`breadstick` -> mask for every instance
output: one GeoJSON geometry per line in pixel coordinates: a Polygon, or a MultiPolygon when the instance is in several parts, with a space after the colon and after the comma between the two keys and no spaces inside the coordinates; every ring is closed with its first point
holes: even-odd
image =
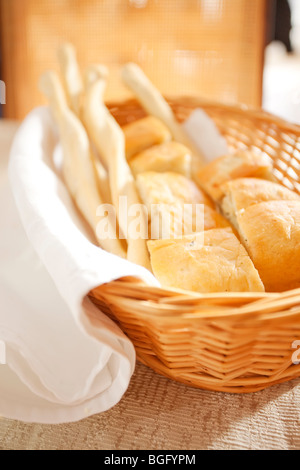
{"type": "Polygon", "coordinates": [[[94,169],[97,183],[98,189],[105,203],[110,204],[112,203],[111,198],[110,187],[109,182],[108,173],[100,161],[95,154],[95,152],[91,151],[91,159],[94,169]]]}
{"type": "MultiPolygon", "coordinates": [[[[65,42],[58,50],[58,59],[62,74],[67,95],[70,102],[70,106],[73,112],[81,119],[82,109],[83,85],[81,75],[76,56],[76,51],[73,45],[65,42]]],[[[111,203],[111,199],[107,172],[100,161],[99,161],[91,150],[91,158],[96,176],[98,185],[98,189],[102,195],[105,203],[111,203]]],[[[107,67],[98,66],[102,74],[107,76],[107,67]]]]}
{"type": "Polygon", "coordinates": [[[57,52],[58,61],[59,63],[63,79],[64,85],[72,111],[79,116],[81,109],[81,102],[83,89],[83,85],[81,76],[76,56],[76,51],[73,45],[69,43],[63,43],[59,48],[57,52]]]}
{"type": "Polygon", "coordinates": [[[190,140],[178,122],[171,108],[156,87],[152,83],[140,68],[139,66],[133,63],[127,63],[122,70],[122,78],[124,82],[136,96],[146,111],[150,114],[161,120],[169,129],[173,136],[174,140],[183,144],[190,148],[193,154],[193,165],[194,171],[198,170],[205,160],[203,156],[190,140]]]}
{"type": "MultiPolygon", "coordinates": [[[[93,137],[90,133],[88,124],[85,119],[87,109],[91,108],[96,105],[99,94],[95,93],[95,89],[94,84],[100,77],[104,78],[101,80],[102,88],[102,99],[106,86],[106,82],[108,74],[108,70],[105,66],[99,65],[89,66],[85,73],[85,101],[82,116],[83,121],[89,135],[93,142],[93,137]]],[[[107,169],[103,165],[101,161],[97,157],[93,151],[92,158],[94,167],[96,172],[99,188],[100,191],[106,203],[111,203],[111,197],[109,181],[107,169]]]]}
{"type": "Polygon", "coordinates": [[[65,95],[57,74],[53,72],[47,72],[42,77],[40,81],[40,89],[47,97],[56,119],[59,128],[63,149],[63,172],[66,184],[79,209],[94,231],[99,243],[105,250],[123,257],[125,257],[125,252],[119,239],[118,240],[111,220],[107,220],[107,225],[110,236],[109,238],[99,238],[97,234],[97,225],[99,221],[96,214],[97,209],[103,202],[98,191],[93,167],[90,155],[90,146],[87,134],[83,126],[77,117],[68,107],[65,95]]]}
{"type": "Polygon", "coordinates": [[[97,81],[101,79],[102,84],[103,88],[102,100],[103,102],[103,95],[105,90],[108,77],[109,73],[108,69],[105,65],[99,64],[93,64],[95,65],[91,65],[86,69],[85,74],[85,85],[86,89],[87,89],[97,81]]]}
{"type": "Polygon", "coordinates": [[[141,214],[140,221],[140,231],[143,236],[136,238],[130,232],[129,227],[134,218],[127,214],[120,214],[120,197],[125,195],[129,211],[134,204],[139,204],[141,209],[142,208],[134,180],[125,156],[125,138],[122,130],[106,108],[102,101],[103,93],[103,78],[99,77],[100,78],[91,85],[93,98],[85,108],[84,117],[87,128],[93,140],[98,151],[104,159],[109,169],[109,176],[112,200],[119,217],[119,224],[121,229],[126,236],[128,244],[128,248],[127,259],[150,269],[150,264],[148,252],[146,244],[147,230],[147,218],[145,213],[141,214]]]}

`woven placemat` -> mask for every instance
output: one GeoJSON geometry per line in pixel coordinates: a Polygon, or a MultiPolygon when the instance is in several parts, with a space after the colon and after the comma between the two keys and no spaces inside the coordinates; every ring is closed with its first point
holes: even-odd
{"type": "Polygon", "coordinates": [[[128,390],[120,403],[109,411],[77,423],[61,425],[48,425],[26,424],[3,419],[0,422],[0,450],[13,449],[44,450],[48,449],[77,450],[94,449],[117,450],[149,449],[153,450],[230,449],[300,449],[300,388],[298,379],[253,394],[235,395],[207,391],[191,388],[162,377],[139,363],[128,390]]]}

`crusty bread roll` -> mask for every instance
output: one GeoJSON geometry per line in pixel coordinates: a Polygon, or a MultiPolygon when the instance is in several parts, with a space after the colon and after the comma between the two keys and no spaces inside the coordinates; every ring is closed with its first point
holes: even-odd
{"type": "Polygon", "coordinates": [[[184,206],[178,202],[174,204],[152,206],[151,213],[149,213],[149,231],[148,229],[149,238],[154,239],[167,239],[180,238],[187,235],[198,232],[218,228],[230,227],[229,222],[220,214],[215,210],[208,206],[202,204],[200,205],[192,204],[188,206],[188,210],[184,210],[184,206]]]}
{"type": "Polygon", "coordinates": [[[196,184],[192,181],[179,174],[171,172],[160,173],[154,172],[146,172],[137,175],[137,185],[141,198],[147,209],[149,222],[149,238],[159,239],[174,238],[200,231],[230,226],[227,220],[214,209],[214,204],[196,184]]]}
{"type": "Polygon", "coordinates": [[[163,286],[205,293],[216,292],[248,292],[252,291],[261,292],[265,290],[259,275],[246,251],[229,227],[224,229],[214,229],[198,234],[190,235],[180,239],[170,240],[152,240],[148,242],[153,272],[163,286]]]}
{"type": "Polygon", "coordinates": [[[170,172],[159,173],[151,171],[149,172],[140,173],[137,177],[137,186],[141,197],[148,210],[151,210],[151,204],[173,204],[178,202],[188,204],[205,204],[214,209],[214,204],[208,196],[191,180],[178,173],[170,172]]]}
{"type": "Polygon", "coordinates": [[[128,124],[122,128],[125,136],[126,150],[126,156],[128,160],[137,154],[151,147],[171,140],[172,136],[167,127],[158,119],[152,116],[148,116],[146,117],[128,124]]]}
{"type": "Polygon", "coordinates": [[[240,236],[260,275],[267,291],[274,292],[278,292],[295,288],[300,287],[300,201],[269,201],[249,206],[245,209],[241,209],[237,214],[237,224],[240,236]]]}
{"type": "Polygon", "coordinates": [[[208,193],[210,197],[216,201],[218,201],[224,196],[221,186],[226,182],[237,178],[253,176],[268,179],[273,179],[272,172],[272,163],[270,158],[265,155],[257,155],[249,151],[240,151],[235,154],[225,155],[211,162],[211,163],[200,169],[194,177],[195,181],[208,193]]]}
{"type": "MultiPolygon", "coordinates": [[[[204,205],[204,225],[203,230],[208,230],[216,228],[223,228],[230,227],[230,225],[228,221],[219,213],[216,210],[212,209],[208,206],[204,205]]],[[[195,232],[195,227],[193,227],[193,232],[195,232]]]]}
{"type": "Polygon", "coordinates": [[[172,171],[173,172],[182,174],[187,177],[191,177],[191,165],[192,159],[191,152],[185,145],[172,141],[157,145],[156,145],[147,149],[130,159],[130,164],[132,171],[135,176],[140,173],[149,171],[164,172],[172,171]]]}
{"type": "Polygon", "coordinates": [[[242,209],[245,209],[251,205],[263,202],[275,200],[296,200],[300,201],[300,196],[294,192],[286,188],[279,184],[257,178],[239,178],[223,184],[220,188],[224,195],[221,204],[222,210],[224,214],[237,229],[236,213],[242,209]]]}

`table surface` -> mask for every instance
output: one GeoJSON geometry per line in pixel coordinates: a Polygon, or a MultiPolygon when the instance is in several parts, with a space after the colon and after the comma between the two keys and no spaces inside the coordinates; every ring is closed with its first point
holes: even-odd
{"type": "MultiPolygon", "coordinates": [[[[0,418],[0,449],[27,450],[56,449],[85,450],[83,449],[128,450],[149,449],[153,450],[232,449],[300,449],[300,381],[296,380],[270,388],[254,394],[234,395],[200,390],[188,387],[160,376],[141,364],[137,364],[135,372],[128,389],[122,400],[111,410],[76,423],[60,425],[27,424],[0,418]]],[[[0,170],[6,166],[10,143],[17,125],[7,121],[0,121],[0,170]]]]}

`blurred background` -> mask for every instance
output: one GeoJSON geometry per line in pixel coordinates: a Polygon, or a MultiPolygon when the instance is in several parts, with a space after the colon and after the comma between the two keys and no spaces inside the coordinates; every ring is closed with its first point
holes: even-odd
{"type": "Polygon", "coordinates": [[[128,61],[137,62],[165,95],[194,95],[227,103],[244,103],[251,106],[261,106],[295,122],[300,122],[300,0],[79,0],[0,0],[1,34],[0,38],[1,64],[0,79],[6,83],[6,104],[2,106],[1,114],[6,118],[21,119],[34,107],[44,102],[38,90],[38,78],[45,69],[56,68],[56,48],[62,41],[70,41],[77,45],[79,64],[82,68],[91,63],[104,63],[110,67],[110,79],[106,99],[110,101],[125,99],[130,93],[121,85],[119,77],[119,66],[128,61]]]}

